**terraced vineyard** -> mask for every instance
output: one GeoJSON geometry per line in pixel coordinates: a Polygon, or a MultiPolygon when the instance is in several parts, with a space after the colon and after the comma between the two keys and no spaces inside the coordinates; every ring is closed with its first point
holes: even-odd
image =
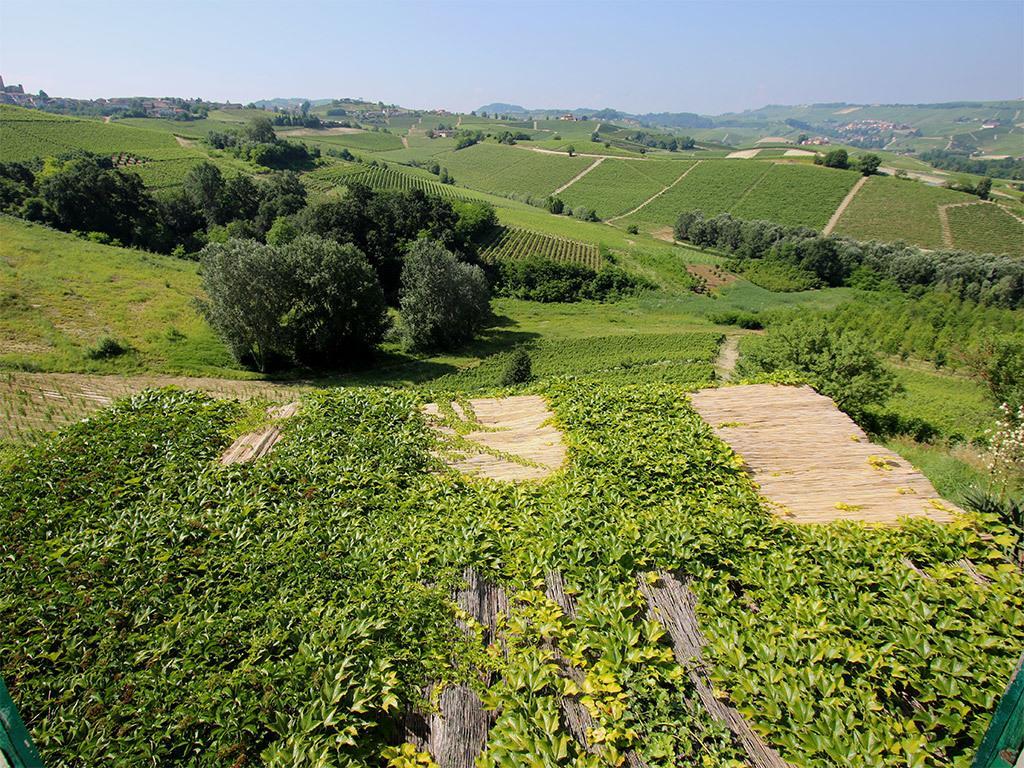
{"type": "Polygon", "coordinates": [[[560,262],[581,264],[595,270],[600,268],[603,262],[598,245],[582,242],[515,227],[504,227],[496,230],[495,234],[481,249],[481,258],[492,263],[505,259],[513,259],[539,256],[560,262]]]}
{"type": "Polygon", "coordinates": [[[900,180],[892,177],[871,177],[853,199],[837,223],[834,233],[864,240],[903,241],[933,249],[945,247],[938,206],[948,204],[974,202],[978,199],[966,194],[929,186],[917,182],[900,180]]]}
{"type": "Polygon", "coordinates": [[[702,210],[708,215],[729,211],[751,187],[771,170],[771,164],[748,160],[704,160],[691,170],[681,182],[636,213],[623,220],[623,224],[635,223],[649,227],[672,227],[680,212],[687,210],[702,210]]]}
{"type": "Polygon", "coordinates": [[[682,174],[693,165],[693,161],[671,161],[667,160],[633,161],[606,160],[559,194],[560,198],[572,207],[585,206],[594,209],[603,220],[629,211],[674,182],[682,174]]]}
{"type": "Polygon", "coordinates": [[[812,165],[776,164],[728,211],[739,218],[771,220],[786,225],[802,225],[817,229],[823,228],[845,196],[861,175],[856,172],[825,168],[812,165]]]}
{"type": "Polygon", "coordinates": [[[589,158],[544,154],[520,148],[484,143],[460,150],[434,155],[437,161],[448,168],[458,183],[483,191],[504,195],[514,194],[541,197],[551,194],[554,190],[567,182],[594,161],[589,158]]]}
{"type": "Polygon", "coordinates": [[[1024,256],[1024,224],[1000,205],[980,203],[976,204],[951,207],[946,210],[954,247],[979,252],[1006,253],[1018,256],[1024,256]]]}
{"type": "Polygon", "coordinates": [[[0,104],[0,159],[7,161],[22,161],[40,157],[53,156],[76,149],[107,155],[125,152],[141,155],[153,150],[177,148],[177,143],[171,134],[98,121],[71,118],[0,104]]]}
{"type": "Polygon", "coordinates": [[[311,191],[327,193],[347,183],[354,182],[365,184],[375,189],[402,191],[420,190],[426,193],[448,199],[479,199],[483,197],[471,190],[448,184],[443,184],[427,173],[397,168],[393,165],[370,167],[360,164],[338,164],[314,171],[303,176],[304,182],[311,191]]]}

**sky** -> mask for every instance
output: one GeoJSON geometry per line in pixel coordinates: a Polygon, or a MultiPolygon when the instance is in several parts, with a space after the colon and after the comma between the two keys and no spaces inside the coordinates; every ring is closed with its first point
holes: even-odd
{"type": "Polygon", "coordinates": [[[699,2],[477,0],[430,2],[273,0],[0,0],[0,72],[6,84],[21,83],[30,91],[79,98],[146,95],[191,97],[242,102],[278,97],[333,98],[360,97],[413,107],[468,111],[490,102],[509,102],[532,108],[610,107],[634,113],[680,111],[716,114],[778,104],[825,102],[906,103],[1021,98],[1024,94],[1024,0],[947,2],[789,2],[782,0],[699,2]]]}

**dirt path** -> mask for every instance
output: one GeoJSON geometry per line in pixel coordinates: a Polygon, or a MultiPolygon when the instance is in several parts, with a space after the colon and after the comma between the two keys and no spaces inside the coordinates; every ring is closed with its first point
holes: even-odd
{"type": "Polygon", "coordinates": [[[905,460],[885,447],[872,443],[865,433],[828,398],[805,386],[746,385],[701,390],[690,397],[694,407],[720,438],[730,445],[751,472],[762,493],[782,519],[797,523],[824,523],[841,520],[896,525],[905,517],[927,518],[937,522],[950,522],[958,509],[940,499],[931,483],[905,460]]]}
{"type": "Polygon", "coordinates": [[[868,176],[862,176],[853,186],[841,202],[834,213],[830,218],[822,232],[823,236],[831,234],[837,225],[841,217],[854,198],[867,181],[868,176]]]}
{"type": "Polygon", "coordinates": [[[553,195],[558,195],[577,181],[582,178],[602,163],[605,159],[603,156],[597,159],[590,165],[567,182],[558,188],[554,190],[553,195]]]}
{"type": "Polygon", "coordinates": [[[455,126],[457,128],[461,127],[462,121],[462,115],[460,114],[457,119],[455,126]]]}
{"type": "Polygon", "coordinates": [[[403,146],[405,149],[409,149],[409,145],[408,138],[407,136],[402,136],[401,139],[403,146]]]}
{"type": "Polygon", "coordinates": [[[625,218],[637,212],[654,200],[682,181],[688,173],[701,164],[702,161],[697,161],[683,172],[677,179],[657,193],[649,198],[633,209],[623,214],[606,220],[606,223],[610,224],[615,221],[625,218]]]}
{"type": "Polygon", "coordinates": [[[538,122],[539,121],[535,120],[533,122],[533,129],[535,130],[539,130],[538,126],[538,122]]]}
{"type": "MultiPolygon", "coordinates": [[[[647,162],[649,158],[639,158],[597,154],[596,153],[574,152],[574,157],[584,157],[608,159],[643,162],[647,162]]],[[[568,154],[565,150],[554,150],[538,147],[525,147],[518,145],[513,145],[520,149],[544,154],[564,156],[568,154]]]]}
{"type": "Polygon", "coordinates": [[[726,159],[748,159],[756,157],[761,150],[759,147],[754,149],[738,150],[730,153],[726,157],[726,159]]]}
{"type": "Polygon", "coordinates": [[[186,148],[190,148],[194,146],[197,142],[197,140],[191,139],[178,135],[174,135],[175,139],[179,145],[186,148]]]}
{"type": "Polygon", "coordinates": [[[739,358],[739,341],[740,337],[736,335],[726,337],[720,349],[715,364],[716,373],[721,380],[726,381],[731,380],[734,371],[739,358]]]}

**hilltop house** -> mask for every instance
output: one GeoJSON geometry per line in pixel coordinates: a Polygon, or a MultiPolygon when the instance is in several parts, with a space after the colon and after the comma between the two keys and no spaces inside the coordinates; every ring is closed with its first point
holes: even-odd
{"type": "Polygon", "coordinates": [[[567,113],[562,115],[557,119],[564,121],[577,121],[577,117],[571,113],[567,113]]]}

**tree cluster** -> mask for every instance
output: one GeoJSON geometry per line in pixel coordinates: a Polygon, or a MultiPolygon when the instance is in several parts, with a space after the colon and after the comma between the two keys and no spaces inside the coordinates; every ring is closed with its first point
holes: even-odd
{"type": "Polygon", "coordinates": [[[974,158],[966,153],[935,149],[923,152],[919,155],[920,159],[939,169],[1005,179],[1024,180],[1024,157],[1009,157],[1001,159],[984,159],[974,158]]]}
{"type": "Polygon", "coordinates": [[[794,269],[813,279],[815,286],[852,286],[871,290],[887,286],[910,292],[933,288],[947,291],[960,297],[988,305],[1010,308],[1024,307],[1024,262],[1008,255],[984,255],[957,250],[927,251],[902,243],[862,242],[835,236],[825,236],[815,230],[802,227],[786,227],[772,222],[739,220],[725,213],[707,219],[697,210],[679,215],[674,231],[676,239],[691,242],[700,247],[715,247],[734,256],[733,268],[743,271],[768,263],[794,269]]]}
{"type": "Polygon", "coordinates": [[[0,163],[0,210],[66,231],[82,233],[97,241],[180,255],[197,252],[209,240],[233,236],[263,238],[277,217],[293,214],[306,205],[306,191],[293,172],[274,172],[257,182],[243,174],[226,179],[215,165],[205,162],[197,165],[187,174],[181,189],[157,197],[146,189],[138,175],[114,168],[110,159],[80,152],[31,163],[0,163]]]}
{"type": "Polygon", "coordinates": [[[311,167],[320,154],[319,149],[281,139],[276,136],[271,118],[264,116],[255,117],[245,128],[231,131],[210,131],[205,141],[212,147],[229,152],[235,156],[268,168],[299,170],[311,167]]]}

